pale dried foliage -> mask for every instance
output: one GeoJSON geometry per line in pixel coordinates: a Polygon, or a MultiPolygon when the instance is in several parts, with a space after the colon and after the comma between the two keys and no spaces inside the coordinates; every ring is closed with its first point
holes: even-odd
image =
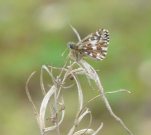
{"type": "MultiPolygon", "coordinates": [[[[77,100],[78,102],[78,106],[77,113],[75,117],[73,125],[69,128],[67,135],[95,135],[99,133],[99,135],[103,125],[102,121],[101,123],[100,121],[100,126],[96,129],[95,130],[91,128],[92,120],[92,115],[90,110],[87,106],[88,103],[94,100],[99,97],[101,98],[110,114],[115,120],[119,122],[124,129],[129,135],[133,135],[133,134],[127,127],[121,119],[113,112],[111,107],[106,97],[106,94],[110,93],[114,93],[124,91],[130,93],[129,91],[125,90],[120,90],[111,92],[107,92],[105,93],[99,77],[95,69],[88,63],[85,60],[81,59],[78,61],[74,60],[73,54],[72,56],[73,60],[71,59],[70,58],[70,54],[65,64],[62,68],[59,68],[51,66],[47,67],[48,66],[43,65],[41,69],[40,80],[40,84],[43,96],[42,102],[41,103],[40,108],[37,108],[34,103],[28,87],[30,81],[33,76],[34,76],[35,72],[32,73],[28,79],[26,85],[26,91],[28,98],[31,103],[33,107],[36,119],[39,126],[40,131],[41,135],[45,135],[54,130],[55,130],[57,135],[61,135],[60,129],[61,125],[63,122],[66,111],[65,106],[63,93],[63,89],[67,89],[73,87],[73,84],[69,85],[71,86],[66,86],[66,82],[70,77],[76,85],[77,89],[78,96],[77,100]],[[88,101],[87,100],[87,104],[84,104],[84,101],[82,88],[79,81],[78,76],[83,76],[87,77],[88,82],[94,81],[98,89],[99,93],[99,95],[95,97],[88,101]],[[52,81],[52,84],[48,90],[45,89],[44,80],[44,72],[46,72],[50,77],[52,81]],[[81,122],[86,116],[89,116],[89,122],[87,127],[83,129],[77,131],[77,128],[81,122]],[[50,125],[46,124],[48,119],[46,115],[47,110],[51,111],[50,112],[49,116],[50,116],[49,120],[52,121],[50,125]],[[53,71],[56,70],[60,72],[59,76],[54,76],[53,71]]],[[[76,29],[71,26],[71,27],[77,36],[80,41],[81,39],[76,29]]]]}

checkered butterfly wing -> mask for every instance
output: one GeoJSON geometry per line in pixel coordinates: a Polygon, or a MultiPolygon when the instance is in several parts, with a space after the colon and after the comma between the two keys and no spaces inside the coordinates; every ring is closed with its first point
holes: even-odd
{"type": "Polygon", "coordinates": [[[108,30],[104,29],[100,29],[98,30],[94,33],[92,33],[86,37],[80,42],[78,44],[79,51],[80,49],[82,52],[83,53],[86,55],[90,56],[90,57],[95,59],[98,60],[102,60],[106,57],[109,41],[109,34],[108,30]]]}

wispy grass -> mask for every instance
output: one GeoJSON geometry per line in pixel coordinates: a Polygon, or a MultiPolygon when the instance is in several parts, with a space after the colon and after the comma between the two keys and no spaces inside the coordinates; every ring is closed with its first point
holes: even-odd
{"type": "MultiPolygon", "coordinates": [[[[81,58],[77,58],[78,55],[75,55],[75,52],[70,51],[70,53],[64,66],[60,68],[55,67],[51,66],[47,67],[48,66],[43,65],[41,69],[40,80],[40,84],[43,97],[42,101],[39,109],[35,105],[29,90],[28,87],[29,83],[35,72],[31,74],[27,81],[26,86],[26,90],[27,96],[33,107],[35,114],[36,119],[39,126],[41,135],[45,135],[50,132],[54,130],[55,130],[57,135],[61,135],[62,133],[60,130],[61,125],[64,120],[64,118],[66,111],[64,100],[63,91],[63,89],[65,89],[73,87],[73,83],[66,87],[66,83],[69,78],[72,78],[73,80],[72,82],[76,84],[77,89],[78,97],[77,101],[79,102],[77,111],[73,124],[66,135],[94,135],[98,134],[101,130],[103,126],[103,124],[100,120],[100,125],[97,130],[96,128],[95,130],[91,128],[92,120],[92,114],[89,108],[87,107],[88,103],[100,97],[104,103],[107,109],[110,114],[115,120],[119,122],[124,129],[129,135],[133,135],[133,134],[127,127],[121,118],[120,118],[114,113],[108,100],[106,97],[106,94],[119,92],[123,91],[130,92],[126,90],[122,90],[111,92],[107,92],[105,93],[100,79],[95,69],[87,62],[81,58]],[[86,102],[84,105],[83,91],[79,81],[78,76],[83,76],[87,77],[89,83],[91,83],[91,81],[94,81],[96,85],[99,92],[99,95],[86,102]],[[43,72],[46,72],[50,77],[52,81],[52,83],[51,87],[47,90],[44,85],[43,72]],[[83,129],[77,130],[81,122],[88,114],[89,118],[89,122],[87,126],[83,129]],[[46,124],[48,119],[46,115],[47,110],[51,111],[50,112],[50,118],[51,123],[50,125],[46,124]],[[53,71],[56,70],[60,72],[58,76],[54,76],[53,71]]],[[[79,41],[81,40],[81,39],[76,29],[71,26],[71,27],[77,36],[79,41]]]]}

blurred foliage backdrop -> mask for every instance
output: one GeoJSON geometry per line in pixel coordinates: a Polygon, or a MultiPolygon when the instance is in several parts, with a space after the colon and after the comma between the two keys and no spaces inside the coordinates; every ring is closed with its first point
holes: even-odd
{"type": "MultiPolygon", "coordinates": [[[[151,0],[104,0],[47,0],[28,0],[24,1],[16,0],[6,0],[0,2],[0,86],[0,134],[5,135],[22,135],[39,134],[39,130],[33,113],[32,108],[27,99],[25,92],[25,83],[31,72],[37,70],[37,76],[33,79],[31,87],[35,100],[41,101],[40,95],[39,76],[40,69],[43,64],[57,66],[62,66],[65,58],[60,55],[65,50],[67,42],[72,41],[77,41],[76,37],[69,26],[69,22],[77,29],[82,37],[83,37],[99,28],[105,28],[109,30],[111,36],[108,54],[106,59],[100,62],[87,59],[99,72],[103,84],[106,91],[110,91],[117,90],[122,88],[130,90],[132,94],[122,93],[108,95],[108,98],[116,114],[120,116],[134,133],[138,135],[150,135],[151,129],[151,0]]],[[[116,134],[127,135],[121,127],[108,113],[99,99],[93,102],[93,104],[91,108],[93,112],[93,118],[94,128],[96,128],[101,121],[104,122],[104,127],[102,131],[102,135],[109,135],[116,134]]],[[[76,101],[77,95],[75,90],[70,90],[66,92],[67,97],[66,102],[70,101],[70,105],[76,101]]],[[[61,130],[62,132],[66,131],[71,124],[73,111],[70,110],[66,116],[66,122],[61,130]]],[[[85,99],[90,99],[96,95],[96,90],[92,90],[87,87],[84,91],[85,95],[85,99]]],[[[87,81],[83,80],[81,85],[86,86],[87,81]]]]}

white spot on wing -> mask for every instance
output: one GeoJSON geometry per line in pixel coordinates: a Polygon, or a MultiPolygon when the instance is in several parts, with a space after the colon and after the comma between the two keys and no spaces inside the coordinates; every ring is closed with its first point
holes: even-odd
{"type": "Polygon", "coordinates": [[[102,55],[99,53],[97,53],[97,57],[100,57],[102,55]]]}
{"type": "Polygon", "coordinates": [[[89,53],[85,51],[84,53],[87,54],[89,53]]]}
{"type": "Polygon", "coordinates": [[[107,55],[107,52],[103,52],[104,55],[107,55]]]}
{"type": "Polygon", "coordinates": [[[92,53],[89,54],[92,58],[93,54],[92,53]]]}
{"type": "Polygon", "coordinates": [[[92,46],[93,51],[94,50],[97,50],[97,46],[92,46]]]}
{"type": "Polygon", "coordinates": [[[95,58],[101,60],[101,57],[96,56],[98,57],[95,58]]]}
{"type": "Polygon", "coordinates": [[[90,42],[93,46],[96,45],[97,41],[98,40],[94,40],[90,42]]]}
{"type": "Polygon", "coordinates": [[[104,51],[107,51],[108,48],[106,47],[102,47],[103,52],[104,51]]]}
{"type": "Polygon", "coordinates": [[[104,56],[102,54],[101,59],[104,59],[106,57],[104,56]]]}
{"type": "Polygon", "coordinates": [[[97,30],[96,35],[99,36],[100,36],[99,32],[97,30]]]}
{"type": "Polygon", "coordinates": [[[97,53],[96,59],[102,60],[103,59],[101,54],[99,53],[97,53]]]}

